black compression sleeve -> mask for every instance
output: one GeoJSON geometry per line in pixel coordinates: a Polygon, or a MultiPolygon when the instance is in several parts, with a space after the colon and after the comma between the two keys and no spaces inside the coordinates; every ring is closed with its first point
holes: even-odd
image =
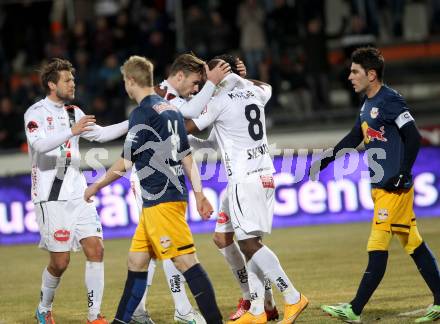
{"type": "Polygon", "coordinates": [[[421,136],[414,122],[409,122],[399,129],[399,132],[403,142],[404,146],[404,156],[403,161],[400,168],[400,171],[411,175],[411,170],[417,156],[421,143],[421,136]]]}
{"type": "Polygon", "coordinates": [[[321,163],[321,170],[327,166],[330,163],[335,160],[337,154],[340,150],[348,148],[357,148],[362,141],[363,139],[363,134],[361,128],[357,123],[346,136],[334,147],[332,155],[324,158],[321,163]]]}

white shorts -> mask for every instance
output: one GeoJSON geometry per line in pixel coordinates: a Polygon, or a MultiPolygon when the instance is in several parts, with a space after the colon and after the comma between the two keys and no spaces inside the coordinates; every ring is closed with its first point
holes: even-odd
{"type": "Polygon", "coordinates": [[[81,248],[80,240],[85,238],[94,236],[103,238],[102,227],[96,209],[93,203],[88,203],[81,198],[65,201],[53,201],[43,202],[35,204],[35,211],[41,237],[39,247],[47,250],[51,252],[56,252],[79,251],[81,248]]]}
{"type": "Polygon", "coordinates": [[[272,176],[266,176],[261,178],[248,179],[245,183],[228,184],[227,193],[223,199],[221,205],[216,225],[215,232],[222,233],[234,232],[238,240],[242,240],[254,237],[261,237],[263,234],[271,232],[273,216],[274,200],[274,188],[272,176]]]}

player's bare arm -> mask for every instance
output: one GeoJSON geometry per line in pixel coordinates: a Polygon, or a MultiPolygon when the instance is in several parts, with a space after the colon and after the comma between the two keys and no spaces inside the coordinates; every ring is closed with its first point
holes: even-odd
{"type": "Polygon", "coordinates": [[[110,168],[103,177],[102,177],[96,182],[91,185],[85,190],[84,195],[84,200],[88,202],[94,201],[90,198],[93,196],[102,188],[122,177],[125,172],[132,166],[132,162],[128,160],[122,159],[124,158],[119,158],[110,168]]]}
{"type": "Polygon", "coordinates": [[[185,122],[185,127],[188,134],[195,134],[200,132],[200,131],[192,119],[186,119],[185,122]]]}
{"type": "Polygon", "coordinates": [[[198,211],[202,218],[202,219],[206,220],[210,218],[210,217],[213,212],[213,207],[203,193],[201,181],[199,172],[196,164],[193,159],[191,153],[182,159],[182,165],[184,169],[185,173],[189,180],[191,184],[194,194],[198,211]]]}

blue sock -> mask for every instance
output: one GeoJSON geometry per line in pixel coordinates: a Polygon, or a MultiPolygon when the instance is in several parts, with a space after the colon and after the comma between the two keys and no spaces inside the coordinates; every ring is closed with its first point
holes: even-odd
{"type": "Polygon", "coordinates": [[[386,268],[388,255],[388,251],[370,251],[368,264],[362,279],[355,297],[350,303],[352,305],[352,309],[355,314],[360,315],[364,307],[378,286],[384,275],[386,268]]]}
{"type": "Polygon", "coordinates": [[[135,272],[128,270],[127,277],[123,294],[120,300],[114,322],[118,321],[120,322],[127,323],[131,321],[131,318],[135,310],[139,304],[142,298],[146,288],[147,280],[147,276],[148,272],[135,272]]]}
{"type": "Polygon", "coordinates": [[[440,305],[440,275],[436,259],[435,257],[427,245],[423,241],[422,244],[414,250],[414,252],[411,256],[416,264],[420,273],[428,286],[432,292],[434,297],[434,305],[440,305]]]}
{"type": "Polygon", "coordinates": [[[207,323],[212,324],[222,324],[222,316],[219,310],[216,302],[215,295],[212,285],[206,273],[203,268],[200,264],[197,264],[192,267],[183,273],[187,283],[196,301],[199,308],[207,323]]]}

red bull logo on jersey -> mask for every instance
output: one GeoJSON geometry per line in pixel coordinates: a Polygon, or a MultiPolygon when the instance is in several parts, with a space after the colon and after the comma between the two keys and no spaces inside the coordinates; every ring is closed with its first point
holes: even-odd
{"type": "Polygon", "coordinates": [[[387,142],[387,138],[383,135],[385,134],[384,126],[380,127],[379,131],[369,126],[367,122],[363,122],[362,125],[362,129],[364,137],[364,143],[367,144],[371,141],[377,140],[378,141],[387,142]]]}
{"type": "Polygon", "coordinates": [[[57,241],[61,242],[65,242],[69,240],[70,236],[70,231],[60,229],[62,230],[57,230],[54,234],[54,239],[57,241]]]}

